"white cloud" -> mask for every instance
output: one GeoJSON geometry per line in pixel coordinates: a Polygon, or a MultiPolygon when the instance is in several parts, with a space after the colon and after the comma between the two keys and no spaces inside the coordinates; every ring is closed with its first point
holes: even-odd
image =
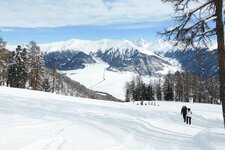
{"type": "Polygon", "coordinates": [[[7,26],[30,27],[52,27],[56,26],[79,25],[98,25],[132,23],[150,22],[162,20],[168,18],[172,12],[172,7],[165,4],[162,4],[161,0],[53,0],[13,0],[1,0],[0,11],[1,9],[0,18],[0,26],[7,26]]]}
{"type": "Polygon", "coordinates": [[[0,28],[0,32],[13,32],[15,30],[8,28],[0,28]]]}

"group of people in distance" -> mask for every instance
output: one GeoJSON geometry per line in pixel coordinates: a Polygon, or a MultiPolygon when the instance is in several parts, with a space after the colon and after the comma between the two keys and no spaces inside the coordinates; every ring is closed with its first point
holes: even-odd
{"type": "Polygon", "coordinates": [[[186,107],[187,106],[183,106],[181,109],[181,115],[183,115],[184,122],[185,122],[190,125],[191,125],[191,121],[192,113],[191,109],[186,107]]]}

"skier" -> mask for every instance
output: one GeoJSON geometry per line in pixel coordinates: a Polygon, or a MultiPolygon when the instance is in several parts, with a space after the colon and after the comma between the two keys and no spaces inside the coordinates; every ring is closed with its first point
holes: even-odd
{"type": "Polygon", "coordinates": [[[181,110],[181,115],[183,115],[184,122],[186,122],[187,108],[186,106],[183,106],[181,110]]]}
{"type": "Polygon", "coordinates": [[[187,111],[187,122],[186,123],[190,125],[191,125],[191,120],[192,112],[190,108],[188,108],[187,111]]]}

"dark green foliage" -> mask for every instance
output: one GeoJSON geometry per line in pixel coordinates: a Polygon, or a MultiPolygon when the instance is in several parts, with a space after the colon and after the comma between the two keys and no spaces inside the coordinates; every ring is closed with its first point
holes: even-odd
{"type": "Polygon", "coordinates": [[[162,89],[160,84],[159,82],[156,86],[156,99],[160,101],[162,100],[162,89]]]}
{"type": "Polygon", "coordinates": [[[154,90],[152,86],[152,85],[149,84],[147,87],[146,92],[147,95],[146,100],[155,100],[154,95],[155,95],[154,90]]]}
{"type": "Polygon", "coordinates": [[[144,83],[143,82],[140,76],[138,76],[129,83],[127,84],[126,89],[127,87],[127,92],[130,92],[128,93],[130,94],[126,93],[126,101],[133,101],[133,100],[137,101],[146,100],[150,100],[148,101],[154,100],[154,90],[152,85],[151,84],[147,85],[144,83]]]}
{"type": "Polygon", "coordinates": [[[174,99],[174,94],[172,93],[174,93],[171,83],[167,80],[169,79],[165,79],[164,86],[164,99],[167,101],[173,101],[174,99]]]}
{"type": "Polygon", "coordinates": [[[26,55],[26,49],[22,49],[21,46],[19,46],[16,48],[16,52],[14,52],[11,60],[8,66],[7,73],[8,77],[7,82],[10,87],[25,88],[26,83],[27,79],[27,71],[25,63],[26,55]]]}
{"type": "Polygon", "coordinates": [[[127,87],[127,92],[129,91],[130,92],[126,94],[126,101],[133,101],[134,98],[136,101],[145,100],[151,100],[149,101],[155,100],[178,101],[188,102],[192,102],[192,98],[193,98],[193,102],[204,103],[209,103],[218,104],[220,103],[219,98],[219,82],[218,77],[210,77],[210,78],[206,80],[202,77],[200,76],[194,75],[188,72],[180,72],[178,71],[173,74],[170,73],[161,78],[155,85],[151,84],[145,84],[142,82],[140,77],[137,78],[128,83],[126,87],[127,87]]]}
{"type": "Polygon", "coordinates": [[[51,86],[49,80],[50,79],[45,78],[42,84],[42,87],[43,91],[48,92],[52,91],[51,90],[51,86]]]}
{"type": "Polygon", "coordinates": [[[126,95],[125,102],[129,102],[130,101],[129,96],[129,90],[127,88],[126,93],[126,95]]]}

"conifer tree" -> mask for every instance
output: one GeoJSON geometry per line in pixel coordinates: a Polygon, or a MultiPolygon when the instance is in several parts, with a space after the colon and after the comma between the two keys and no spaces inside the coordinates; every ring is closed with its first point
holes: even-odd
{"type": "Polygon", "coordinates": [[[154,92],[153,88],[151,84],[149,84],[146,89],[147,98],[146,99],[151,101],[155,99],[154,96],[154,92]]]}
{"type": "Polygon", "coordinates": [[[3,85],[6,81],[6,73],[7,75],[6,69],[8,62],[10,58],[10,52],[5,48],[6,44],[6,43],[0,36],[0,85],[3,85]]]}
{"type": "Polygon", "coordinates": [[[50,92],[51,88],[50,90],[51,86],[48,78],[44,78],[43,82],[42,83],[42,87],[43,91],[48,92],[50,92]]]}
{"type": "Polygon", "coordinates": [[[16,48],[16,52],[14,52],[9,64],[8,63],[7,76],[7,81],[10,86],[10,87],[25,88],[26,83],[27,79],[27,71],[25,63],[26,55],[26,49],[22,49],[21,46],[19,46],[16,48]]]}
{"type": "Polygon", "coordinates": [[[164,84],[163,89],[164,87],[164,98],[166,101],[170,101],[174,100],[174,95],[173,88],[171,84],[171,83],[168,78],[165,78],[164,84]]]}
{"type": "Polygon", "coordinates": [[[175,100],[178,101],[182,101],[183,97],[183,89],[182,74],[178,71],[174,74],[175,78],[175,84],[174,82],[175,85],[174,90],[176,94],[175,96],[175,100]]]}
{"type": "Polygon", "coordinates": [[[34,90],[42,90],[42,83],[44,79],[44,67],[43,54],[42,54],[39,46],[33,41],[32,40],[29,44],[29,79],[30,87],[34,90]]]}
{"type": "Polygon", "coordinates": [[[1,36],[0,39],[0,49],[4,49],[6,45],[6,40],[5,42],[1,36]]]}
{"type": "Polygon", "coordinates": [[[162,99],[162,89],[160,84],[159,82],[156,86],[156,96],[157,100],[161,101],[162,99]]]}

